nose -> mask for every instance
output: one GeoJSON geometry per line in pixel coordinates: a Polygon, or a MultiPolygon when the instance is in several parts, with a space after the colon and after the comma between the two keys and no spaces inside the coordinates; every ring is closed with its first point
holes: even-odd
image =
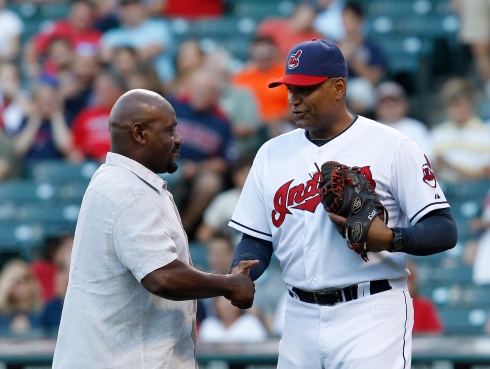
{"type": "Polygon", "coordinates": [[[177,132],[175,132],[175,142],[177,145],[181,145],[183,143],[183,139],[181,135],[177,132]]]}

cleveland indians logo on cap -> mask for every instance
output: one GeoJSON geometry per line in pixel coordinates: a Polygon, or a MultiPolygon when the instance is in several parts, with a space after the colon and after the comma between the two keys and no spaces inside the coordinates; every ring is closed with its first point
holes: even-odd
{"type": "Polygon", "coordinates": [[[299,59],[302,53],[302,50],[298,50],[296,53],[291,55],[288,62],[288,67],[289,69],[293,69],[297,67],[299,64],[299,59]]]}

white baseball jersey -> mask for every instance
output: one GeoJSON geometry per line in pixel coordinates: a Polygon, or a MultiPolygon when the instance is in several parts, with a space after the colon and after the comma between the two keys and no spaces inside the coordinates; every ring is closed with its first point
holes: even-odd
{"type": "Polygon", "coordinates": [[[305,290],[317,290],[327,288],[337,288],[368,281],[384,279],[403,279],[408,275],[404,253],[368,253],[369,261],[365,263],[358,254],[348,248],[345,239],[341,237],[320,202],[318,191],[319,176],[315,163],[320,167],[325,161],[334,161],[351,166],[362,167],[362,172],[371,183],[389,215],[388,227],[406,227],[410,222],[414,224],[431,211],[449,206],[426,157],[415,142],[402,133],[372,120],[360,116],[349,128],[320,147],[311,142],[303,129],[298,129],[275,138],[264,144],[258,152],[229,225],[242,232],[258,238],[273,242],[274,252],[283,270],[282,278],[286,284],[305,290]]]}

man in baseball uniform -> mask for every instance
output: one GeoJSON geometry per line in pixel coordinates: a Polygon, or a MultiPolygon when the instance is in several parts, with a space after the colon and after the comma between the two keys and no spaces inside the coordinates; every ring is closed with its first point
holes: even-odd
{"type": "MultiPolygon", "coordinates": [[[[232,269],[242,260],[261,260],[258,265],[250,269],[251,280],[257,279],[267,267],[274,252],[280,263],[289,294],[286,309],[284,330],[279,349],[278,369],[315,369],[320,368],[365,369],[406,369],[411,367],[411,334],[413,322],[413,305],[407,289],[406,255],[428,255],[451,249],[457,242],[457,228],[448,204],[428,160],[417,144],[403,134],[380,123],[350,113],[346,107],[347,69],[343,55],[336,44],[317,39],[298,44],[291,49],[286,64],[285,76],[269,84],[271,88],[284,84],[288,90],[288,99],[297,129],[268,141],[258,152],[229,225],[245,234],[235,250],[232,269]],[[357,166],[373,187],[389,215],[388,225],[376,216],[369,228],[366,242],[369,258],[367,262],[347,247],[346,241],[338,232],[335,225],[347,226],[346,218],[327,213],[320,202],[318,166],[327,161],[335,161],[350,166],[357,166]]],[[[235,304],[246,309],[248,303],[235,304]]]]}

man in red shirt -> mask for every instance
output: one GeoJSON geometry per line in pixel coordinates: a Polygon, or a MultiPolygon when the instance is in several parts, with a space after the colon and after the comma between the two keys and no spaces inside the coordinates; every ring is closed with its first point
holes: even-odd
{"type": "Polygon", "coordinates": [[[432,301],[428,298],[418,294],[418,288],[417,271],[415,263],[411,262],[407,262],[411,274],[408,278],[408,288],[413,301],[414,313],[414,319],[413,334],[439,334],[443,332],[444,328],[436,307],[432,301]]]}
{"type": "Polygon", "coordinates": [[[82,161],[88,159],[99,161],[105,160],[106,155],[110,148],[109,116],[112,107],[120,96],[127,90],[121,77],[109,72],[103,70],[96,78],[94,86],[94,104],[84,109],[76,116],[72,129],[73,133],[74,149],[70,155],[70,159],[74,161],[82,161]]]}
{"type": "Polygon", "coordinates": [[[68,19],[59,20],[44,28],[27,43],[25,53],[25,57],[28,68],[29,77],[36,78],[41,72],[40,60],[48,50],[49,46],[54,39],[66,39],[72,46],[75,52],[81,54],[94,53],[98,53],[101,36],[101,33],[94,28],[95,12],[93,4],[87,0],[75,0],[71,7],[68,19]]]}
{"type": "Polygon", "coordinates": [[[185,1],[179,0],[157,0],[150,6],[152,13],[157,16],[161,16],[175,18],[179,17],[191,20],[207,17],[218,17],[224,14],[224,0],[189,0],[185,1]]]}

